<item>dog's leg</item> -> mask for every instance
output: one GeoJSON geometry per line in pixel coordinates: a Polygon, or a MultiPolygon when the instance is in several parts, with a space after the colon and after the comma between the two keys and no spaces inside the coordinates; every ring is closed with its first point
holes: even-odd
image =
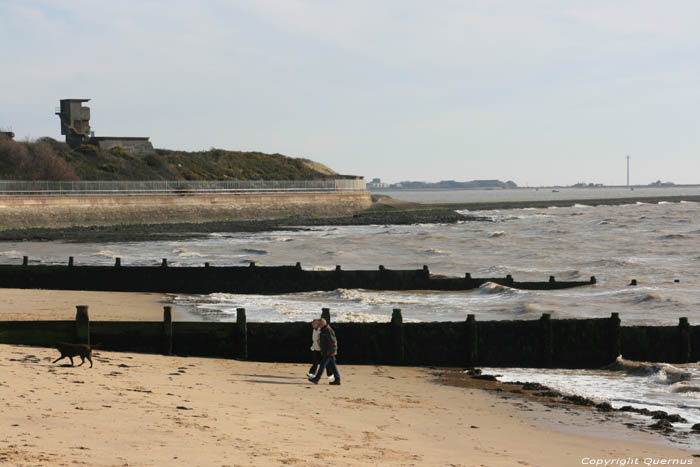
{"type": "Polygon", "coordinates": [[[66,357],[65,355],[61,355],[60,357],[53,361],[54,364],[60,360],[66,357]]]}
{"type": "Polygon", "coordinates": [[[77,366],[81,366],[85,363],[85,359],[82,355],[80,356],[81,360],[81,364],[80,364],[77,366]]]}
{"type": "Polygon", "coordinates": [[[85,357],[89,360],[90,364],[90,368],[94,367],[93,366],[93,363],[90,355],[88,355],[85,357]]]}
{"type": "Polygon", "coordinates": [[[71,362],[71,366],[75,366],[74,365],[73,357],[71,356],[69,356],[69,358],[71,362]]]}

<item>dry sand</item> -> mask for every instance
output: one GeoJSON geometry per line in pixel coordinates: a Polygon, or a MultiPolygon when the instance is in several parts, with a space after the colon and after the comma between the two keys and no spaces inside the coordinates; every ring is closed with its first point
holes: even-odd
{"type": "MultiPolygon", "coordinates": [[[[13,289],[0,289],[0,321],[33,320],[70,320],[75,319],[76,305],[87,305],[90,319],[97,321],[163,321],[163,305],[167,303],[167,296],[163,294],[149,293],[43,290],[13,289]]],[[[173,309],[173,319],[176,320],[181,317],[173,309]]]]}
{"type": "Polygon", "coordinates": [[[555,413],[546,417],[540,406],[518,400],[506,400],[485,391],[438,385],[428,369],[371,366],[341,366],[342,386],[312,385],[305,380],[306,365],[242,362],[231,360],[173,357],[99,351],[93,368],[52,364],[58,353],[51,349],[0,345],[0,462],[9,465],[171,466],[293,465],[326,466],[344,465],[575,466],[587,458],[640,458],[669,459],[693,460],[688,453],[664,444],[660,438],[626,429],[619,423],[598,424],[590,415],[555,413]],[[571,433],[578,426],[587,433],[571,433]],[[560,422],[567,430],[555,428],[560,422]]]}

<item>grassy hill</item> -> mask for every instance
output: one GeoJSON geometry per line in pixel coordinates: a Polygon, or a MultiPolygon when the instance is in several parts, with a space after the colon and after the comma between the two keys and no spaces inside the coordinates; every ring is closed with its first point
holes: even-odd
{"type": "Polygon", "coordinates": [[[71,149],[64,143],[46,137],[33,142],[18,142],[0,135],[0,179],[13,180],[248,180],[256,179],[271,180],[293,180],[339,178],[338,174],[324,166],[309,160],[289,157],[279,154],[267,154],[255,152],[228,151],[214,148],[204,152],[188,152],[157,149],[156,154],[143,157],[127,153],[121,147],[105,151],[91,145],[83,145],[76,149],[71,149]]]}

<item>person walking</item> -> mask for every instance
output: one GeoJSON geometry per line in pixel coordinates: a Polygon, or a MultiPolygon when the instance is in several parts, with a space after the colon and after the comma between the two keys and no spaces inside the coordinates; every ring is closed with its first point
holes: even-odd
{"type": "MultiPolygon", "coordinates": [[[[307,375],[309,377],[313,377],[316,375],[318,367],[323,359],[321,352],[320,342],[321,328],[320,330],[321,323],[321,319],[314,319],[311,324],[312,326],[312,344],[310,349],[312,354],[312,364],[307,375]]],[[[328,379],[332,379],[334,377],[330,367],[326,367],[328,379]]]]}
{"type": "Polygon", "coordinates": [[[325,319],[320,318],[320,335],[319,342],[321,350],[322,360],[319,368],[315,376],[309,377],[309,381],[317,385],[324,370],[330,370],[334,376],[334,380],[328,384],[333,385],[340,385],[340,375],[336,363],[336,359],[338,348],[338,342],[335,333],[325,319]]]}

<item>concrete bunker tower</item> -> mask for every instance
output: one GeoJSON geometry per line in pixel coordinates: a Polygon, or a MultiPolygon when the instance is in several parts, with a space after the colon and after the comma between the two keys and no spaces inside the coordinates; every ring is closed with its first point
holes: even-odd
{"type": "Polygon", "coordinates": [[[62,99],[56,113],[59,117],[61,121],[61,134],[66,136],[66,143],[72,148],[76,148],[90,137],[90,128],[89,124],[90,116],[90,108],[82,105],[85,101],[89,103],[90,99],[62,99]]]}
{"type": "Polygon", "coordinates": [[[145,156],[156,153],[148,137],[130,137],[94,136],[90,129],[90,108],[82,105],[91,99],[62,99],[56,113],[61,121],[61,134],[65,135],[67,144],[72,148],[76,148],[85,142],[105,150],[120,147],[128,153],[145,156]]]}

